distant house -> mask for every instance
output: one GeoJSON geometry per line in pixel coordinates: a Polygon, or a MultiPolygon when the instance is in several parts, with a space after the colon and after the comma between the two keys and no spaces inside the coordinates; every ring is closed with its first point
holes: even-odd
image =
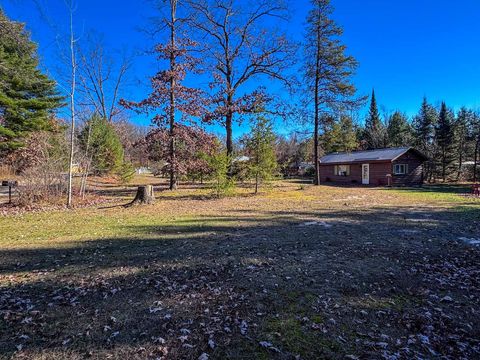
{"type": "Polygon", "coordinates": [[[402,147],[400,148],[390,148],[362,151],[358,151],[347,153],[332,153],[324,156],[319,160],[320,176],[321,183],[329,182],[370,185],[419,185],[423,183],[423,164],[427,158],[423,154],[411,147],[402,147]]]}
{"type": "Polygon", "coordinates": [[[234,162],[241,162],[239,163],[246,162],[247,162],[251,159],[247,156],[243,155],[242,156],[238,156],[231,161],[234,162]]]}

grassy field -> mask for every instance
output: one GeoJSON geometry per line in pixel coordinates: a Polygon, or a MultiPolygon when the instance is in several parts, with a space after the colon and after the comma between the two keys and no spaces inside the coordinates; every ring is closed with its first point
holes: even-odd
{"type": "Polygon", "coordinates": [[[208,189],[194,185],[185,185],[176,192],[164,191],[165,185],[161,180],[145,177],[136,179],[137,184],[155,182],[157,201],[155,205],[127,208],[120,206],[133,197],[133,188],[125,189],[106,183],[97,183],[100,194],[111,199],[109,203],[70,211],[59,210],[0,217],[0,358],[41,358],[196,359],[200,357],[214,359],[329,359],[480,358],[480,249],[470,242],[480,238],[480,200],[460,195],[468,189],[460,186],[434,186],[417,189],[351,188],[327,186],[314,187],[300,181],[279,181],[259,196],[253,196],[249,188],[240,188],[233,198],[213,199],[208,189]]]}

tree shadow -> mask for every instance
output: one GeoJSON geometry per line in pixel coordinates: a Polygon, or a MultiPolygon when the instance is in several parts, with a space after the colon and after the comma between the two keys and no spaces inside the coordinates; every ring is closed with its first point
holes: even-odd
{"type": "MultiPolygon", "coordinates": [[[[219,216],[203,216],[193,220],[181,220],[168,224],[129,227],[130,237],[95,239],[75,242],[66,248],[54,247],[0,250],[0,310],[3,321],[0,325],[0,356],[12,356],[21,344],[24,356],[81,357],[163,357],[167,347],[172,358],[197,358],[204,351],[218,358],[239,341],[247,341],[249,348],[247,357],[254,357],[258,342],[264,340],[260,324],[270,318],[322,316],[335,316],[337,325],[326,322],[327,334],[315,333],[315,340],[327,338],[335,343],[340,335],[351,344],[353,353],[369,357],[369,346],[354,341],[355,331],[363,332],[375,329],[402,337],[410,334],[402,323],[404,314],[416,314],[429,302],[428,308],[441,307],[452,319],[442,329],[467,343],[480,334],[478,320],[468,339],[462,332],[471,321],[468,309],[478,302],[477,289],[457,283],[447,288],[451,297],[463,300],[452,307],[429,294],[442,294],[447,286],[431,281],[416,269],[431,263],[430,272],[445,271],[443,263],[454,262],[463,272],[463,258],[478,272],[479,250],[457,242],[459,236],[473,236],[480,231],[478,223],[465,227],[464,216],[478,216],[478,208],[467,209],[460,216],[455,210],[399,207],[363,210],[283,211],[258,211],[255,217],[238,210],[219,216]],[[389,311],[389,320],[376,316],[361,320],[360,310],[370,309],[373,300],[379,303],[382,311],[389,311]],[[405,298],[405,307],[398,314],[389,308],[388,302],[405,298]],[[327,300],[340,304],[334,315],[321,306],[327,300]],[[211,338],[216,342],[213,349],[208,345],[211,338]]],[[[418,352],[427,351],[420,345],[413,345],[418,352]]],[[[449,355],[448,350],[438,348],[439,353],[449,355]]]]}
{"type": "Polygon", "coordinates": [[[471,193],[471,185],[465,184],[425,184],[420,187],[396,187],[392,189],[403,191],[418,192],[436,193],[459,194],[471,193]]]}

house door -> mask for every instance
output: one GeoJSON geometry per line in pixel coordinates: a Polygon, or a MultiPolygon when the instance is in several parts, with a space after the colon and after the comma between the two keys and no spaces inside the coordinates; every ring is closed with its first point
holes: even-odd
{"type": "Polygon", "coordinates": [[[367,185],[369,184],[369,164],[362,164],[362,184],[367,185]]]}

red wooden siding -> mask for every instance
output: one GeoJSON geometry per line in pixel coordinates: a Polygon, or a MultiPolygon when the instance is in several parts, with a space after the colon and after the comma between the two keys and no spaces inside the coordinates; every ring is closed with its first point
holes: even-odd
{"type": "MultiPolygon", "coordinates": [[[[320,164],[320,181],[324,183],[332,182],[336,183],[353,184],[362,184],[362,163],[351,163],[350,166],[350,176],[339,176],[334,174],[334,165],[325,164],[325,165],[320,164]]],[[[370,185],[387,185],[387,179],[386,174],[391,174],[391,162],[384,162],[382,163],[369,163],[370,177],[370,185]]]]}
{"type": "MultiPolygon", "coordinates": [[[[363,162],[369,164],[370,176],[369,185],[380,186],[388,185],[388,175],[392,175],[392,185],[420,185],[423,181],[423,159],[414,151],[409,151],[393,161],[371,162],[363,162]],[[403,175],[393,175],[393,169],[394,164],[408,164],[407,174],[403,175]]],[[[350,166],[350,176],[339,176],[334,174],[335,164],[324,164],[320,163],[320,181],[323,183],[332,183],[355,184],[362,185],[362,163],[357,162],[355,163],[343,163],[350,166]]]]}
{"type": "Polygon", "coordinates": [[[423,161],[416,153],[409,151],[397,159],[392,162],[392,177],[394,185],[418,185],[423,183],[423,161]],[[393,164],[407,164],[408,168],[407,174],[403,175],[397,175],[393,174],[393,164]]]}

